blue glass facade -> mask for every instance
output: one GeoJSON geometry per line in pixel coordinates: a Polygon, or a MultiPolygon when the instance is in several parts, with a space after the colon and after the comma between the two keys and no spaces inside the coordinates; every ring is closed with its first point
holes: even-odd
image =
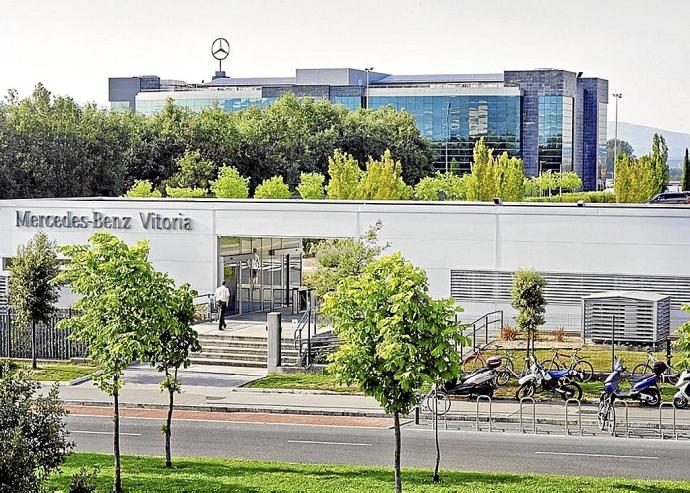
{"type": "Polygon", "coordinates": [[[443,168],[445,164],[446,141],[448,144],[448,161],[455,159],[460,166],[460,171],[468,171],[472,160],[474,143],[483,137],[488,146],[493,148],[496,155],[506,151],[512,156],[520,156],[520,96],[466,96],[378,96],[369,98],[369,108],[374,109],[385,106],[390,106],[397,110],[404,110],[412,114],[423,136],[431,141],[435,151],[435,163],[438,168],[443,168]]]}
{"type": "Polygon", "coordinates": [[[538,151],[539,168],[540,172],[548,171],[557,172],[573,170],[573,98],[560,96],[540,96],[538,106],[538,140],[539,144],[538,151]]]}

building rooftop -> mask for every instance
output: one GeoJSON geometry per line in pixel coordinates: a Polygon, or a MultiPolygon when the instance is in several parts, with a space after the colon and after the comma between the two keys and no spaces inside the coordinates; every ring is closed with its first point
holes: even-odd
{"type": "Polygon", "coordinates": [[[391,75],[372,82],[372,85],[387,84],[416,83],[456,83],[479,82],[504,82],[504,77],[503,73],[497,73],[495,74],[437,74],[391,75]]]}

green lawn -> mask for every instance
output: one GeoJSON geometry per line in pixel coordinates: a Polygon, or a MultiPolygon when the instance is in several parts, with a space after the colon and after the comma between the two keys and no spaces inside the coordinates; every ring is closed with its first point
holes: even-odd
{"type": "MultiPolygon", "coordinates": [[[[70,381],[79,377],[91,374],[99,370],[97,366],[85,364],[77,364],[66,362],[52,362],[38,361],[38,370],[31,370],[31,362],[24,360],[11,360],[10,365],[11,369],[24,369],[29,371],[32,379],[39,381],[70,381]]],[[[2,360],[3,365],[7,360],[2,360]]]]}
{"type": "MultiPolygon", "coordinates": [[[[174,459],[174,467],[171,471],[163,468],[163,458],[126,456],[123,459],[123,489],[127,492],[167,493],[172,492],[217,493],[230,491],[259,493],[264,492],[356,492],[393,491],[393,473],[391,468],[335,465],[312,465],[230,459],[212,459],[188,458],[174,459]]],[[[404,469],[403,474],[403,491],[431,492],[440,491],[488,491],[499,492],[634,491],[657,492],[690,491],[690,482],[634,480],[628,479],[460,472],[441,472],[442,483],[438,485],[431,484],[431,471],[423,469],[404,469]]],[[[72,476],[81,466],[101,466],[98,486],[98,492],[111,492],[112,460],[109,455],[77,453],[70,457],[61,475],[51,478],[46,491],[66,492],[72,476]]]]}
{"type": "Polygon", "coordinates": [[[267,376],[249,383],[244,387],[255,388],[284,389],[323,390],[346,393],[353,393],[359,390],[355,387],[338,385],[334,375],[321,373],[295,373],[293,374],[271,374],[267,376]]]}

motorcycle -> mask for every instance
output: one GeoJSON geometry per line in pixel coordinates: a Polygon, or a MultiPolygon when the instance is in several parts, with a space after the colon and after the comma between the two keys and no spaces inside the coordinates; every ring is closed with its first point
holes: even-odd
{"type": "Polygon", "coordinates": [[[602,431],[608,428],[613,434],[615,426],[615,408],[614,404],[616,399],[629,399],[638,401],[643,405],[656,407],[661,403],[661,394],[658,384],[667,368],[666,362],[658,361],[653,364],[653,375],[646,377],[645,375],[637,381],[633,382],[632,386],[628,392],[622,392],[619,388],[619,382],[621,377],[626,370],[618,358],[614,365],[614,370],[606,379],[604,383],[604,390],[601,395],[597,415],[599,427],[602,431]]]}
{"type": "Polygon", "coordinates": [[[488,359],[485,367],[476,370],[460,377],[459,381],[446,382],[445,389],[448,394],[461,396],[484,395],[492,397],[495,389],[498,387],[497,378],[499,374],[498,369],[501,365],[502,361],[500,357],[495,356],[488,359]]]}
{"type": "Polygon", "coordinates": [[[570,368],[561,370],[547,371],[544,366],[533,360],[530,372],[518,380],[519,387],[516,393],[516,399],[520,400],[525,397],[531,397],[540,390],[552,393],[554,395],[559,395],[563,400],[574,399],[581,400],[582,396],[582,387],[574,380],[581,380],[584,376],[579,372],[570,368]]]}
{"type": "Polygon", "coordinates": [[[686,368],[680,375],[675,385],[679,389],[674,396],[674,404],[677,408],[682,409],[688,406],[690,399],[690,370],[686,368]]]}

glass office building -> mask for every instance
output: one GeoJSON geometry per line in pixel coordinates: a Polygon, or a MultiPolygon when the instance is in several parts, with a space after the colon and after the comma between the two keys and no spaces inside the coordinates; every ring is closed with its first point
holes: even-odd
{"type": "Polygon", "coordinates": [[[197,84],[166,80],[151,76],[109,79],[109,99],[113,109],[134,111],[147,115],[159,113],[169,99],[178,105],[197,111],[211,107],[219,107],[227,111],[240,111],[251,106],[267,107],[287,91],[301,97],[327,100],[353,111],[366,107],[373,109],[387,106],[412,113],[422,135],[431,142],[436,167],[441,170],[456,164],[459,172],[470,171],[474,142],[483,137],[496,156],[504,152],[522,158],[526,176],[535,176],[544,171],[575,171],[583,179],[583,187],[589,190],[603,187],[606,176],[606,111],[608,100],[608,81],[597,78],[583,78],[580,73],[551,69],[543,69],[484,74],[394,75],[348,68],[336,69],[297,69],[295,77],[271,78],[231,78],[219,71],[211,81],[197,84]]]}

